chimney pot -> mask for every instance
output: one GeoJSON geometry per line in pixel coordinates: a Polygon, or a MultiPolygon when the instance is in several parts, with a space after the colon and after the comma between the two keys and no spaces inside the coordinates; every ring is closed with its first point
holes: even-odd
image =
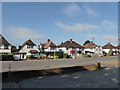
{"type": "Polygon", "coordinates": [[[50,40],[51,39],[48,39],[48,43],[50,40]]]}

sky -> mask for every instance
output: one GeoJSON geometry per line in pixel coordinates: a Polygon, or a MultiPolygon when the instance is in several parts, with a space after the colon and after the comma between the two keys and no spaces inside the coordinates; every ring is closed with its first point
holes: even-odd
{"type": "Polygon", "coordinates": [[[11,44],[16,45],[22,45],[26,40],[30,39],[35,43],[36,43],[38,46],[40,42],[43,43],[47,41],[47,39],[49,39],[57,44],[57,45],[70,39],[72,39],[81,45],[83,45],[86,40],[90,40],[92,41],[94,37],[94,43],[95,43],[102,46],[109,42],[110,42],[114,45],[117,45],[118,43],[118,3],[116,2],[3,2],[2,5],[2,34],[11,44]]]}

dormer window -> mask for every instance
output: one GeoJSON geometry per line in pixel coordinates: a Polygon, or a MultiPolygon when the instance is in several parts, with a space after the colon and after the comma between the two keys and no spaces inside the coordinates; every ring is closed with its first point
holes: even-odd
{"type": "Polygon", "coordinates": [[[35,46],[31,45],[27,45],[27,48],[33,48],[35,46]]]}

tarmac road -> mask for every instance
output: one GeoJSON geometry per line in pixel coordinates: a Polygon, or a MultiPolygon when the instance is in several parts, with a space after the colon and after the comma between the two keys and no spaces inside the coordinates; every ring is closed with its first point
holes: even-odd
{"type": "Polygon", "coordinates": [[[48,69],[55,68],[66,67],[77,66],[81,66],[91,64],[93,64],[99,61],[102,63],[107,62],[113,61],[117,62],[118,60],[118,56],[113,56],[109,57],[89,58],[73,59],[67,59],[51,60],[32,60],[16,61],[1,61],[2,63],[2,71],[0,71],[1,72],[6,72],[10,70],[8,69],[10,65],[12,71],[20,71],[33,70],[37,70],[48,69]]]}
{"type": "MultiPolygon", "coordinates": [[[[21,86],[21,90],[23,88],[119,88],[118,85],[119,81],[118,80],[118,67],[111,67],[109,68],[105,68],[100,70],[90,71],[85,71],[68,74],[56,75],[45,77],[47,76],[40,76],[36,77],[23,80],[20,81],[19,84],[21,86]]],[[[2,84],[3,88],[19,88],[18,84],[14,82],[3,82],[2,84]]]]}

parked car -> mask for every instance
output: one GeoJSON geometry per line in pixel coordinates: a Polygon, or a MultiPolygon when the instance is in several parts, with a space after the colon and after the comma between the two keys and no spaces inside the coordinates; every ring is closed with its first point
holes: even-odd
{"type": "Polygon", "coordinates": [[[49,57],[47,58],[54,59],[54,55],[52,54],[51,54],[47,56],[49,57]]]}

